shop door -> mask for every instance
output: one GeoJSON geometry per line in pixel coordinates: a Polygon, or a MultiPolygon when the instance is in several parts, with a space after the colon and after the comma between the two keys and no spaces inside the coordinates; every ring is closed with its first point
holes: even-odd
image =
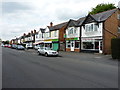
{"type": "Polygon", "coordinates": [[[75,45],[75,41],[71,41],[71,51],[74,51],[75,45]]]}
{"type": "Polygon", "coordinates": [[[53,50],[57,51],[58,49],[58,43],[53,43],[53,50]]]}
{"type": "Polygon", "coordinates": [[[99,41],[99,53],[103,53],[102,48],[103,46],[102,41],[99,41]]]}

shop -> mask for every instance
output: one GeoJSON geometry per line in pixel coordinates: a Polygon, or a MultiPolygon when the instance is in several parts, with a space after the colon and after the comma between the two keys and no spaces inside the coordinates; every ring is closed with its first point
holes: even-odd
{"type": "Polygon", "coordinates": [[[82,38],[81,41],[82,39],[81,46],[81,50],[84,51],[91,51],[95,52],[102,53],[103,43],[102,37],[94,37],[90,38],[82,38]]]}
{"type": "Polygon", "coordinates": [[[79,52],[80,52],[80,42],[79,38],[67,38],[66,41],[66,51],[79,52]]]}
{"type": "Polygon", "coordinates": [[[56,51],[60,50],[59,49],[59,40],[57,39],[52,39],[52,49],[56,51]]]}

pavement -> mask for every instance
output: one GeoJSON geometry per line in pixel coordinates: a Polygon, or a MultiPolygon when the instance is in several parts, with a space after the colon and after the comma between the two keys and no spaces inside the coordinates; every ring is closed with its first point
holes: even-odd
{"type": "Polygon", "coordinates": [[[79,53],[63,52],[59,52],[60,56],[58,57],[47,57],[40,55],[38,55],[36,50],[27,50],[23,51],[12,49],[7,48],[3,48],[3,55],[2,53],[3,58],[2,69],[3,67],[2,87],[5,88],[118,88],[118,62],[117,60],[113,60],[109,55],[105,55],[86,53],[79,53]]]}

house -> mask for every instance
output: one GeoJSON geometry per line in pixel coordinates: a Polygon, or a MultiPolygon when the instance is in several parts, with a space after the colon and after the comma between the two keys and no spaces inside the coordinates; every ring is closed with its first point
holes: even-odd
{"type": "Polygon", "coordinates": [[[110,54],[111,52],[111,39],[117,37],[118,37],[119,32],[120,20],[119,18],[118,20],[118,15],[120,14],[120,10],[116,8],[117,9],[114,9],[102,12],[97,14],[91,15],[89,15],[87,16],[82,24],[81,26],[80,24],[81,30],[81,51],[94,51],[105,54],[110,54]]]}
{"type": "MultiPolygon", "coordinates": [[[[67,22],[64,22],[65,23],[57,24],[57,25],[54,25],[55,26],[51,25],[51,27],[48,28],[50,29],[50,38],[52,42],[52,48],[53,50],[60,50],[60,51],[65,51],[65,38],[64,38],[64,35],[65,35],[65,28],[67,24],[67,22]]],[[[52,24],[52,23],[51,24],[52,24]]]]}
{"type": "Polygon", "coordinates": [[[35,43],[35,36],[36,30],[34,30],[34,33],[32,30],[30,34],[29,32],[26,36],[25,34],[23,41],[24,40],[23,44],[24,42],[26,44],[26,48],[31,48],[31,50],[34,46],[33,43],[35,43]]]}
{"type": "Polygon", "coordinates": [[[34,45],[40,45],[42,48],[44,45],[44,37],[43,36],[45,32],[45,29],[41,28],[40,29],[35,35],[35,41],[34,45]]]}
{"type": "Polygon", "coordinates": [[[74,20],[70,19],[66,27],[65,32],[65,39],[66,45],[65,45],[66,47],[66,51],[79,52],[80,52],[80,45],[81,41],[80,43],[81,39],[81,38],[80,34],[81,36],[80,32],[81,33],[79,25],[78,27],[78,22],[79,24],[83,22],[84,18],[85,17],[81,18],[78,20],[74,20]]]}

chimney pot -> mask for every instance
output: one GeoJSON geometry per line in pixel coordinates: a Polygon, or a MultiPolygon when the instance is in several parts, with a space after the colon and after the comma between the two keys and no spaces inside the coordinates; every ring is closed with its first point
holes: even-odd
{"type": "Polygon", "coordinates": [[[51,23],[50,21],[50,27],[54,26],[53,25],[52,21],[51,23]]]}

